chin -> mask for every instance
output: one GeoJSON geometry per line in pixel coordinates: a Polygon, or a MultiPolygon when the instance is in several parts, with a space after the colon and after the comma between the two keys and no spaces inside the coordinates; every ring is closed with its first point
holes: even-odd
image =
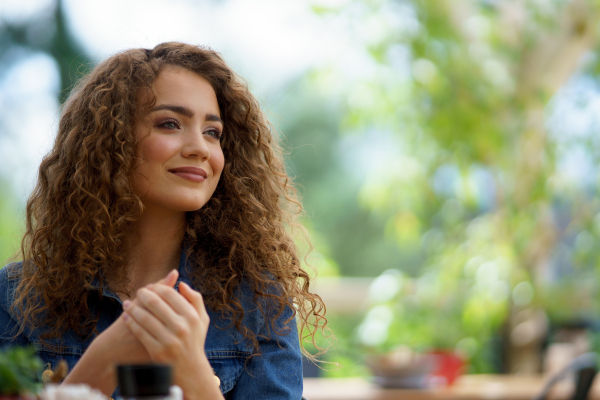
{"type": "Polygon", "coordinates": [[[172,205],[172,208],[178,211],[188,212],[192,212],[196,211],[200,209],[206,204],[208,200],[204,201],[202,198],[202,200],[194,199],[195,200],[185,201],[180,201],[175,204],[172,205]]]}
{"type": "Polygon", "coordinates": [[[206,204],[203,204],[201,205],[186,207],[186,209],[182,211],[189,212],[194,212],[199,210],[206,204]]]}
{"type": "Polygon", "coordinates": [[[160,193],[149,191],[142,200],[148,207],[179,212],[192,212],[201,209],[210,199],[212,197],[205,193],[191,193],[187,191],[181,191],[173,190],[169,191],[165,190],[160,193]]]}

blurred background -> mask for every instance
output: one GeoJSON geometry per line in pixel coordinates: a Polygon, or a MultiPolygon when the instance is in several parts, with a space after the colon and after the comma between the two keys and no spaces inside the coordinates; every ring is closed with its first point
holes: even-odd
{"type": "Polygon", "coordinates": [[[2,264],[17,252],[23,228],[23,206],[35,182],[37,166],[51,145],[63,103],[75,81],[99,61],[120,50],[175,40],[210,46],[221,53],[240,75],[246,78],[289,151],[286,166],[301,188],[309,228],[315,249],[307,260],[318,272],[315,290],[323,295],[337,343],[323,359],[340,363],[343,367],[307,370],[306,375],[339,376],[367,376],[369,360],[381,354],[393,355],[395,362],[408,363],[418,354],[439,350],[458,355],[470,373],[539,373],[588,350],[600,350],[600,245],[600,198],[597,193],[600,176],[600,2],[596,0],[204,0],[107,0],[100,2],[69,0],[3,0],[0,4],[0,254],[2,264]]]}

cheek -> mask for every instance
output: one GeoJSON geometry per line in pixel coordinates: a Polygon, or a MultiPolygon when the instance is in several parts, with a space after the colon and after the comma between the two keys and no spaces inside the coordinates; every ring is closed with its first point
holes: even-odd
{"type": "Polygon", "coordinates": [[[172,157],[174,151],[176,151],[176,147],[172,140],[170,140],[165,136],[150,136],[141,143],[141,155],[144,161],[152,166],[152,164],[161,164],[163,163],[172,157]]]}
{"type": "Polygon", "coordinates": [[[213,170],[214,175],[219,177],[224,167],[224,155],[222,150],[220,147],[211,152],[210,159],[210,163],[213,170]]]}

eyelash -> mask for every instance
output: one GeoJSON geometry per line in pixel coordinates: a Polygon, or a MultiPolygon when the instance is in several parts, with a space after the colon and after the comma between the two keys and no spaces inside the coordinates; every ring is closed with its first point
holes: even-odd
{"type": "Polygon", "coordinates": [[[216,129],[211,129],[205,132],[206,133],[210,132],[214,133],[214,135],[215,139],[220,140],[222,137],[222,132],[220,130],[216,129]]]}
{"type": "MultiPolygon", "coordinates": [[[[161,121],[161,122],[157,124],[157,127],[170,130],[178,129],[182,129],[180,124],[178,120],[173,119],[168,119],[170,120],[161,121]],[[171,124],[175,125],[175,128],[169,127],[166,126],[169,124],[171,124]]],[[[214,138],[218,140],[222,139],[222,133],[219,129],[214,128],[207,131],[203,132],[206,133],[210,132],[214,134],[214,138]]]]}
{"type": "Polygon", "coordinates": [[[157,127],[166,129],[171,130],[176,129],[180,129],[181,127],[179,121],[178,121],[174,119],[169,119],[167,120],[161,121],[161,122],[157,124],[157,127]],[[167,127],[166,125],[168,124],[174,124],[175,126],[175,128],[167,127]]]}

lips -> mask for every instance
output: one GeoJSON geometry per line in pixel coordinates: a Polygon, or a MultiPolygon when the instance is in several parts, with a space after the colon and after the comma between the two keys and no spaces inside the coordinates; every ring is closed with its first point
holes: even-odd
{"type": "Polygon", "coordinates": [[[205,170],[195,167],[182,167],[178,168],[168,169],[169,172],[182,178],[194,182],[202,182],[207,179],[208,176],[205,170]]]}

